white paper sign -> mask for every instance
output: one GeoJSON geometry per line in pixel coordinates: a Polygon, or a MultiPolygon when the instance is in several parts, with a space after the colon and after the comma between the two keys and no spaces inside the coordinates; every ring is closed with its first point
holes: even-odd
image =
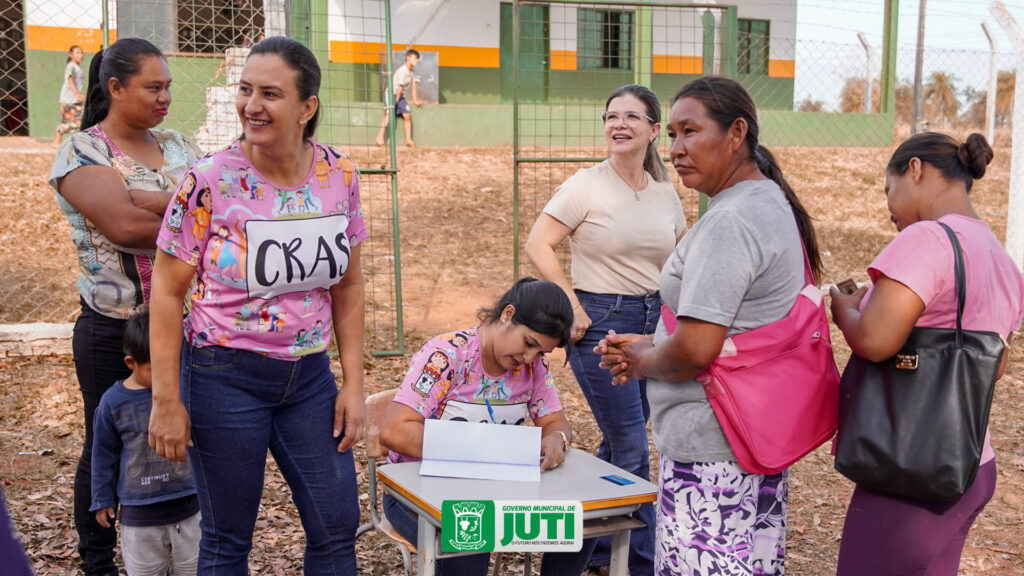
{"type": "Polygon", "coordinates": [[[532,426],[514,426],[428,419],[424,424],[423,455],[419,475],[464,478],[540,482],[540,458],[541,428],[532,426]]]}

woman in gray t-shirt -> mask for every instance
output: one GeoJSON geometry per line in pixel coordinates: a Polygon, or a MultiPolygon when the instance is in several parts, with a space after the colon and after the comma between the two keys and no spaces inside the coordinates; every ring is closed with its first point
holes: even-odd
{"type": "Polygon", "coordinates": [[[656,573],[691,574],[711,565],[728,574],[783,574],[788,486],[787,470],[775,475],[750,474],[739,466],[700,384],[694,379],[717,358],[727,337],[774,322],[788,315],[804,283],[804,245],[816,278],[821,264],[809,217],[770,153],[758,144],[757,112],[750,96],[739,83],[725,78],[705,77],[685,85],[674,97],[668,126],[671,159],[684,184],[710,197],[708,211],[679,242],[660,273],[661,296],[677,321],[660,322],[653,339],[637,335],[611,335],[596,347],[616,384],[628,378],[647,378],[654,441],[661,454],[657,524],[656,573]]]}

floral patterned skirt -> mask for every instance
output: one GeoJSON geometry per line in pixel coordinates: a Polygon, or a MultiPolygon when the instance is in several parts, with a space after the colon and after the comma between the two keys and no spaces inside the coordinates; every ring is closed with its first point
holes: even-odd
{"type": "Polygon", "coordinates": [[[731,462],[683,463],[661,456],[657,513],[656,573],[660,576],[741,576],[784,575],[784,565],[788,487],[788,471],[769,476],[745,473],[737,464],[731,462]]]}

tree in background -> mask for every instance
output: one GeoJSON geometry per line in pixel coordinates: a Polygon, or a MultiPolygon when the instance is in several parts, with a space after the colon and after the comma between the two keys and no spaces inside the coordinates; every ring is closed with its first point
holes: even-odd
{"type": "Polygon", "coordinates": [[[997,81],[995,123],[998,126],[1011,126],[1012,118],[1013,105],[1015,86],[1015,71],[999,71],[997,77],[997,81]]]}
{"type": "Polygon", "coordinates": [[[987,97],[987,91],[977,89],[971,86],[964,88],[964,111],[960,117],[961,123],[974,129],[982,129],[985,125],[985,121],[987,97]]]}
{"type": "Polygon", "coordinates": [[[906,124],[910,123],[913,110],[913,88],[909,81],[898,82],[895,91],[895,118],[897,123],[906,124]]]}
{"type": "Polygon", "coordinates": [[[933,124],[937,122],[944,128],[957,120],[961,104],[957,97],[956,80],[954,76],[941,71],[935,71],[928,77],[928,81],[923,87],[923,99],[926,118],[933,124]]]}
{"type": "Polygon", "coordinates": [[[802,112],[822,112],[824,108],[824,102],[820,100],[803,99],[797,107],[797,111],[802,112]]]}
{"type": "MultiPolygon", "coordinates": [[[[866,83],[863,77],[848,77],[845,81],[844,86],[841,92],[840,105],[841,112],[856,113],[862,113],[864,109],[865,87],[866,83]]],[[[872,79],[872,112],[879,112],[880,84],[879,79],[872,79]]]]}

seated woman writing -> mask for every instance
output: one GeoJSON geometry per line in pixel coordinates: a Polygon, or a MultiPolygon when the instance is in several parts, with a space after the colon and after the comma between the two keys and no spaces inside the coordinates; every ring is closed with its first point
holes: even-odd
{"type": "MultiPolygon", "coordinates": [[[[409,370],[385,417],[380,434],[380,442],[390,449],[389,462],[403,462],[421,459],[425,419],[437,419],[519,425],[529,420],[542,429],[541,454],[541,471],[557,468],[563,461],[571,440],[571,431],[563,413],[545,355],[570,341],[573,313],[568,297],[556,284],[527,277],[520,280],[489,309],[482,309],[479,314],[482,325],[433,338],[414,356],[409,370]]],[[[437,561],[437,575],[475,576],[487,574],[489,554],[484,553],[437,561]]],[[[385,493],[383,503],[385,514],[399,533],[412,543],[417,541],[417,516],[396,499],[385,493]]],[[[542,566],[541,575],[580,574],[585,560],[574,570],[579,554],[546,554],[542,566]]]]}

